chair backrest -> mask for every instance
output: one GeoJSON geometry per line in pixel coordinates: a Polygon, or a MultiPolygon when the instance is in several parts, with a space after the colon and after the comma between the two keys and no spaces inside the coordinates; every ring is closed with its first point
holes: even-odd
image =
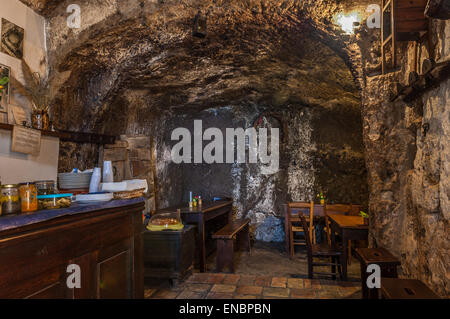
{"type": "Polygon", "coordinates": [[[288,218],[292,218],[291,217],[299,212],[306,213],[309,209],[309,217],[312,221],[314,209],[314,203],[312,200],[310,203],[302,202],[288,202],[287,205],[288,218]]]}
{"type": "Polygon", "coordinates": [[[297,214],[307,215],[306,211],[309,209],[309,226],[308,231],[305,232],[309,235],[309,238],[312,242],[313,238],[313,234],[314,235],[312,232],[313,228],[314,208],[314,201],[310,201],[310,203],[298,202],[288,202],[287,206],[288,212],[288,218],[292,218],[293,210],[298,210],[297,214]]]}
{"type": "Polygon", "coordinates": [[[308,255],[311,255],[312,253],[312,244],[311,239],[309,235],[310,231],[308,223],[303,213],[299,211],[298,216],[299,218],[303,229],[304,229],[305,232],[304,235],[306,243],[306,246],[308,251],[308,255]]]}

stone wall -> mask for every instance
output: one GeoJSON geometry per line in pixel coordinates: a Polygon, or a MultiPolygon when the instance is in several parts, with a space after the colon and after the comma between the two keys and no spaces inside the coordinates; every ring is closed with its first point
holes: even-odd
{"type": "MultiPolygon", "coordinates": [[[[440,295],[450,296],[450,284],[448,268],[450,262],[449,220],[450,204],[449,200],[450,116],[449,98],[450,94],[450,80],[445,81],[412,102],[392,101],[397,91],[398,84],[407,85],[409,72],[415,69],[413,61],[415,47],[414,43],[402,43],[399,49],[400,71],[384,75],[367,77],[362,96],[363,128],[370,193],[369,206],[371,217],[371,244],[387,248],[401,260],[403,276],[417,278],[423,281],[440,295]]],[[[437,62],[450,61],[450,52],[448,46],[450,35],[450,21],[432,20],[434,56],[437,62]]],[[[424,43],[420,49],[422,53],[418,64],[431,55],[424,43]]]]}
{"type": "MultiPolygon", "coordinates": [[[[262,165],[249,163],[219,164],[174,164],[169,154],[176,141],[171,141],[171,133],[176,127],[188,128],[192,133],[194,120],[202,120],[203,130],[212,127],[220,128],[224,137],[227,128],[246,128],[253,127],[255,121],[275,108],[268,106],[264,107],[251,104],[210,109],[194,114],[181,114],[160,120],[165,123],[163,131],[156,135],[158,176],[160,192],[159,200],[162,207],[188,201],[188,195],[190,191],[206,200],[210,200],[214,197],[230,197],[234,199],[237,217],[250,217],[254,236],[257,240],[272,241],[284,241],[283,218],[283,205],[288,201],[308,201],[313,199],[318,190],[323,189],[329,194],[328,202],[351,203],[361,203],[367,206],[367,185],[362,140],[359,104],[338,105],[326,110],[316,107],[288,105],[277,110],[277,116],[283,123],[280,135],[286,135],[286,141],[280,145],[280,169],[277,173],[270,175],[263,174],[262,165]],[[348,112],[342,112],[347,106],[348,112]]],[[[204,141],[203,146],[209,143],[204,141]]]]}

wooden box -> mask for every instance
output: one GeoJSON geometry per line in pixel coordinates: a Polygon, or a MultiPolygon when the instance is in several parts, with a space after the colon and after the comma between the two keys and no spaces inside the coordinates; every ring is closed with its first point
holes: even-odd
{"type": "Polygon", "coordinates": [[[143,234],[144,250],[143,256],[144,260],[144,278],[166,278],[171,280],[172,285],[176,286],[178,282],[182,280],[192,272],[195,253],[195,244],[196,226],[186,225],[183,230],[179,231],[168,230],[166,231],[153,231],[145,230],[143,234]]]}

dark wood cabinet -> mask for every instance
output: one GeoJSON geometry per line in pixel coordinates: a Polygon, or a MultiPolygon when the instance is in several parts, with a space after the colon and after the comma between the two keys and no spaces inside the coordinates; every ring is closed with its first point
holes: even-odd
{"type": "Polygon", "coordinates": [[[143,298],[142,220],[143,202],[118,207],[94,209],[86,212],[74,214],[11,229],[0,231],[0,298],[143,298]],[[79,265],[81,288],[68,288],[67,282],[68,276],[72,274],[67,268],[71,264],[79,265]]]}

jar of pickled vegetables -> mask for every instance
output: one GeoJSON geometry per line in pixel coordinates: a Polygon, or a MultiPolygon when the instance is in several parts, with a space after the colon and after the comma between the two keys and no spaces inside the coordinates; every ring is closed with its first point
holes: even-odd
{"type": "Polygon", "coordinates": [[[36,211],[38,208],[37,193],[37,189],[35,183],[23,183],[19,185],[19,190],[21,202],[21,210],[23,213],[36,211]]]}
{"type": "Polygon", "coordinates": [[[45,181],[37,181],[35,182],[38,193],[38,195],[43,195],[56,194],[58,189],[57,188],[56,182],[52,180],[47,180],[45,181]]]}
{"type": "Polygon", "coordinates": [[[8,185],[2,185],[1,192],[2,215],[18,214],[21,212],[21,208],[18,185],[14,184],[10,184],[8,185]]]}

